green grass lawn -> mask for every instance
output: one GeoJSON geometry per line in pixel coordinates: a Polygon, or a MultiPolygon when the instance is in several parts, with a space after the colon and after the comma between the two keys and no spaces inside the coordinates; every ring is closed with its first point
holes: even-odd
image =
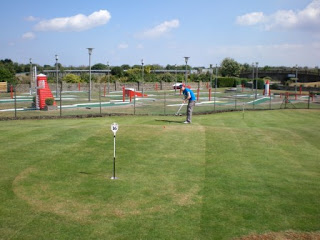
{"type": "Polygon", "coordinates": [[[319,206],[320,192],[320,110],[275,110],[250,112],[235,112],[194,116],[192,125],[181,124],[185,117],[163,116],[136,116],[77,119],[2,121],[0,125],[0,203],[0,239],[232,239],[246,235],[288,231],[307,232],[320,232],[320,210],[319,206]],[[111,180],[113,163],[113,134],[109,127],[114,121],[120,125],[116,140],[117,146],[116,171],[117,180],[111,180]]]}

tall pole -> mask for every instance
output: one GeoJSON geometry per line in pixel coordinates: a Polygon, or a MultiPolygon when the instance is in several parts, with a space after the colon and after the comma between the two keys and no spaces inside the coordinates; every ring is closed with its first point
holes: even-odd
{"type": "Polygon", "coordinates": [[[177,64],[175,64],[175,93],[176,95],[177,87],[177,64]]]}
{"type": "Polygon", "coordinates": [[[62,81],[60,81],[60,118],[62,115],[62,81]]]}
{"type": "Polygon", "coordinates": [[[33,88],[32,90],[33,86],[33,78],[32,63],[32,58],[29,59],[30,67],[30,95],[32,95],[32,94],[33,88]]]}
{"type": "Polygon", "coordinates": [[[185,85],[187,85],[187,67],[188,59],[191,57],[184,57],[185,59],[185,64],[186,62],[185,69],[185,85]]]}
{"type": "Polygon", "coordinates": [[[110,85],[109,72],[109,62],[107,62],[107,74],[108,88],[108,95],[110,92],[110,85]]]}
{"type": "Polygon", "coordinates": [[[296,63],[296,68],[295,81],[295,95],[297,92],[297,86],[298,72],[298,66],[296,63]]]}
{"type": "Polygon", "coordinates": [[[56,99],[58,96],[58,55],[55,55],[56,65],[56,99]]]}
{"type": "Polygon", "coordinates": [[[217,82],[218,68],[216,63],[216,72],[215,76],[216,74],[215,79],[215,86],[214,101],[214,111],[216,110],[215,107],[216,108],[215,104],[216,106],[216,98],[217,86],[217,82]]]}
{"type": "Polygon", "coordinates": [[[212,82],[212,77],[213,73],[212,64],[210,64],[210,88],[212,88],[213,87],[212,82]]]}
{"type": "Polygon", "coordinates": [[[258,62],[256,62],[256,77],[255,92],[255,99],[257,99],[257,89],[258,75],[258,62]]]}
{"type": "Polygon", "coordinates": [[[254,63],[252,63],[252,71],[253,69],[252,76],[252,91],[253,93],[254,85],[254,63]]]}
{"type": "Polygon", "coordinates": [[[91,56],[93,48],[86,48],[88,49],[89,59],[89,93],[88,100],[91,101],[91,56]]]}
{"type": "Polygon", "coordinates": [[[142,97],[144,97],[144,63],[143,59],[141,59],[142,71],[142,97]]]}

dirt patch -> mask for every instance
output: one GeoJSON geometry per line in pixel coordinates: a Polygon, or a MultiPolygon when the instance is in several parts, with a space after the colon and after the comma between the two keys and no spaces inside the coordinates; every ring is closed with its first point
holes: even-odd
{"type": "Polygon", "coordinates": [[[320,240],[320,232],[310,232],[312,233],[306,232],[308,233],[303,232],[285,231],[287,232],[274,233],[274,232],[262,234],[261,235],[255,234],[250,235],[238,238],[233,239],[235,240],[320,240]]]}

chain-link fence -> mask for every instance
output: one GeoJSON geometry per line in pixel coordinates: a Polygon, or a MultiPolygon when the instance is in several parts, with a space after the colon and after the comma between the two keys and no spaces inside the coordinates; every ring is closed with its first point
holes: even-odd
{"type": "MultiPolygon", "coordinates": [[[[18,85],[8,87],[8,91],[0,93],[0,118],[5,119],[10,118],[38,118],[45,117],[90,116],[114,114],[143,115],[174,115],[178,110],[182,103],[183,96],[179,89],[173,89],[171,82],[165,85],[154,83],[145,83],[141,86],[126,84],[112,85],[104,84],[93,84],[90,102],[88,87],[83,85],[77,85],[51,86],[54,101],[53,106],[49,106],[41,110],[36,109],[36,93],[29,90],[27,86],[18,85]],[[54,91],[58,88],[58,92],[54,91]]],[[[194,109],[195,114],[224,111],[243,110],[264,110],[293,108],[302,109],[320,109],[320,93],[316,91],[285,91],[273,90],[270,95],[264,95],[263,90],[258,91],[240,86],[236,88],[224,88],[210,89],[207,84],[191,83],[191,88],[194,92],[197,98],[196,105],[194,109]]],[[[181,113],[185,115],[186,109],[186,104],[181,108],[181,113]]]]}

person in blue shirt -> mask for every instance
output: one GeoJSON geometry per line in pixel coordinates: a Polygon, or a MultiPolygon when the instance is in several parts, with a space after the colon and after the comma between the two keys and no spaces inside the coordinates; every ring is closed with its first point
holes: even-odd
{"type": "Polygon", "coordinates": [[[192,117],[193,107],[195,106],[195,102],[196,100],[195,95],[191,89],[188,88],[187,89],[183,83],[182,85],[180,85],[182,92],[183,90],[184,100],[184,104],[187,100],[188,101],[187,112],[187,118],[185,122],[183,123],[189,124],[191,123],[192,117]]]}

